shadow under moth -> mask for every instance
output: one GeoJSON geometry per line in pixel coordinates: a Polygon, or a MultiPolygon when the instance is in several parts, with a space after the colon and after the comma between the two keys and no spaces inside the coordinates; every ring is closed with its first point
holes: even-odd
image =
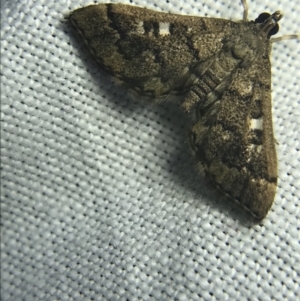
{"type": "MultiPolygon", "coordinates": [[[[236,22],[230,20],[163,13],[129,5],[115,4],[101,4],[89,6],[75,10],[69,17],[71,23],[81,35],[94,57],[103,69],[112,75],[136,98],[150,99],[156,103],[175,97],[180,100],[180,107],[195,119],[189,134],[189,142],[197,161],[207,176],[218,188],[245,208],[258,220],[265,217],[274,200],[277,184],[277,160],[272,122],[271,85],[271,74],[270,55],[272,41],[281,39],[270,39],[279,29],[278,22],[283,16],[279,10],[272,14],[261,13],[255,21],[248,21],[246,1],[242,0],[244,8],[244,16],[242,21],[236,22]]],[[[287,36],[287,38],[297,38],[297,36],[287,36]]]]}

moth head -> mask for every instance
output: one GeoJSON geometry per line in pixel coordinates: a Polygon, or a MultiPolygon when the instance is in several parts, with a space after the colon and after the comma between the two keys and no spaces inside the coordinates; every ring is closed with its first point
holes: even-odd
{"type": "Polygon", "coordinates": [[[267,38],[270,38],[271,36],[276,34],[279,30],[279,26],[278,22],[280,21],[283,16],[282,12],[278,11],[277,11],[272,14],[272,15],[268,13],[265,12],[260,14],[255,20],[254,23],[261,24],[260,33],[263,36],[267,36],[267,38]]]}

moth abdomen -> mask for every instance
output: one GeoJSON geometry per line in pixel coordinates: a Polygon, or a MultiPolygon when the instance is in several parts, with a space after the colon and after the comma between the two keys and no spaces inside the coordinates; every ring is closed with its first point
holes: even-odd
{"type": "Polygon", "coordinates": [[[221,98],[222,94],[228,87],[234,76],[234,74],[240,71],[242,65],[244,70],[248,68],[245,65],[254,60],[252,52],[256,52],[257,48],[261,51],[262,46],[245,45],[236,45],[234,41],[229,41],[227,36],[223,46],[218,53],[206,61],[198,63],[191,71],[191,80],[187,80],[187,85],[190,86],[190,90],[180,106],[186,112],[190,112],[197,106],[197,110],[204,111],[212,106],[217,101],[221,98]]]}

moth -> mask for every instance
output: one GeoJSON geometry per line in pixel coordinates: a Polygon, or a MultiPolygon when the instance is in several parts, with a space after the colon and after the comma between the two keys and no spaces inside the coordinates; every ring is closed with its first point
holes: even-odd
{"type": "Polygon", "coordinates": [[[280,11],[260,14],[255,21],[247,21],[247,3],[243,0],[244,12],[243,20],[238,22],[222,19],[180,15],[158,12],[134,6],[119,4],[103,4],[93,5],[78,9],[70,14],[69,19],[71,23],[81,35],[99,65],[125,86],[134,97],[151,99],[154,103],[174,98],[180,99],[180,107],[195,119],[189,134],[189,142],[197,161],[207,176],[218,188],[245,208],[258,220],[265,217],[274,200],[277,184],[277,160],[273,130],[271,108],[271,73],[270,56],[272,39],[269,38],[278,32],[278,22],[283,16],[280,11]]]}

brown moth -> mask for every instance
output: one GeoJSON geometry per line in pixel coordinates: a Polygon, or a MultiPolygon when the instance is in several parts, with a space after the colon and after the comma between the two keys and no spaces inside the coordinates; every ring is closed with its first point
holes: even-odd
{"type": "Polygon", "coordinates": [[[247,4],[243,0],[244,10],[244,19],[239,22],[221,19],[179,15],[157,12],[143,8],[119,4],[101,4],[88,6],[74,11],[69,18],[72,25],[77,29],[100,66],[112,75],[136,97],[152,99],[156,103],[174,96],[181,99],[180,107],[187,113],[191,112],[196,120],[189,134],[190,144],[197,160],[206,174],[226,195],[235,200],[257,218],[261,219],[265,217],[274,200],[277,184],[277,161],[271,111],[271,72],[270,57],[272,37],[278,30],[278,22],[282,17],[282,13],[278,11],[272,14],[263,13],[254,21],[247,21],[247,4]]]}

